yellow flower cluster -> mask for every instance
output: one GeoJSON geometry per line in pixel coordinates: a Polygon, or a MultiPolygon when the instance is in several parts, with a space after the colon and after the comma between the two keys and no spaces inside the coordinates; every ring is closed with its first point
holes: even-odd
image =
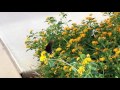
{"type": "Polygon", "coordinates": [[[100,59],[99,57],[99,61],[105,61],[105,57],[101,57],[100,59]]]}
{"type": "Polygon", "coordinates": [[[92,60],[90,57],[86,57],[82,62],[83,67],[84,66],[89,63],[93,61],[92,60]]]}
{"type": "Polygon", "coordinates": [[[40,60],[42,63],[43,61],[46,66],[48,63],[46,56],[47,51],[46,53],[46,51],[42,51],[40,58],[40,60]]]}
{"type": "Polygon", "coordinates": [[[56,49],[56,52],[58,52],[62,50],[63,49],[59,47],[59,48],[56,49]]]}
{"type": "Polygon", "coordinates": [[[120,54],[120,49],[119,48],[115,48],[114,50],[113,48],[113,52],[115,52],[115,55],[111,57],[113,58],[117,58],[120,54]]]}
{"type": "Polygon", "coordinates": [[[97,45],[98,43],[98,41],[92,41],[93,46],[94,45],[97,45]]]}
{"type": "Polygon", "coordinates": [[[80,66],[78,70],[77,70],[80,75],[80,77],[83,73],[84,71],[85,73],[85,67],[84,66],[80,66]]]}

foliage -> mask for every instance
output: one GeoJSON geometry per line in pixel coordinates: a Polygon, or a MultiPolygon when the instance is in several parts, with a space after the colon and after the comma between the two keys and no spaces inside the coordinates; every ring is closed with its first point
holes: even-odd
{"type": "Polygon", "coordinates": [[[60,14],[61,18],[57,21],[54,17],[49,17],[45,20],[49,25],[50,26],[40,32],[36,32],[34,33],[32,29],[27,37],[27,40],[25,41],[26,47],[29,50],[34,50],[35,52],[34,56],[38,58],[39,59],[41,63],[39,69],[38,67],[38,72],[42,73],[42,77],[53,78],[116,78],[120,77],[120,13],[118,12],[105,12],[104,15],[109,15],[109,18],[106,19],[100,23],[96,22],[98,21],[90,15],[85,19],[87,20],[83,20],[81,24],[72,23],[72,25],[68,25],[68,23],[72,21],[70,20],[66,21],[67,15],[68,14],[62,13],[60,14]],[[55,41],[53,45],[52,46],[52,54],[46,52],[45,49],[50,40],[54,40],[55,41]]]}

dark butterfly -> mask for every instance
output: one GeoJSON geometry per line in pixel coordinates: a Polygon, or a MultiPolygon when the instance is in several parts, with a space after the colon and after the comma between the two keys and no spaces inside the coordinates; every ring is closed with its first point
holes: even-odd
{"type": "Polygon", "coordinates": [[[51,54],[52,52],[52,46],[54,42],[55,41],[51,40],[46,47],[46,49],[45,50],[49,53],[51,54]]]}

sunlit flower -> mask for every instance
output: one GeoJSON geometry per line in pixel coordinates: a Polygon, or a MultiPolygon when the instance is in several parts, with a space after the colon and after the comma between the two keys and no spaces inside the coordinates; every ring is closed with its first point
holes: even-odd
{"type": "Polygon", "coordinates": [[[119,48],[116,48],[112,50],[115,52],[119,51],[119,48]]]}
{"type": "Polygon", "coordinates": [[[105,61],[105,59],[106,58],[102,57],[98,59],[101,61],[105,61]]]}
{"type": "Polygon", "coordinates": [[[46,58],[44,61],[45,66],[46,65],[48,65],[48,60],[46,58]]]}
{"type": "Polygon", "coordinates": [[[68,48],[72,45],[68,43],[66,47],[68,48]]]}
{"type": "Polygon", "coordinates": [[[74,41],[74,39],[70,39],[69,42],[71,45],[74,41]]]}
{"type": "Polygon", "coordinates": [[[61,54],[65,53],[65,50],[61,51],[60,55],[61,54]]]}
{"type": "Polygon", "coordinates": [[[65,30],[69,30],[71,29],[67,26],[63,29],[65,30]]]}
{"type": "Polygon", "coordinates": [[[80,58],[79,56],[76,60],[78,60],[76,61],[80,60],[80,58]]]}
{"type": "Polygon", "coordinates": [[[120,32],[120,26],[117,31],[120,32]]]}
{"type": "Polygon", "coordinates": [[[50,54],[49,55],[50,58],[54,57],[54,53],[50,54]]]}
{"type": "Polygon", "coordinates": [[[85,18],[88,20],[92,20],[94,19],[90,16],[85,18]]]}
{"type": "Polygon", "coordinates": [[[62,48],[57,48],[56,51],[58,52],[62,50],[62,48]]]}
{"type": "Polygon", "coordinates": [[[44,56],[47,52],[46,51],[42,51],[41,54],[41,56],[44,56]]]}
{"type": "Polygon", "coordinates": [[[89,29],[84,29],[83,31],[84,33],[88,32],[89,29]]]}
{"type": "Polygon", "coordinates": [[[100,31],[100,28],[96,28],[97,31],[100,31]]]}
{"type": "Polygon", "coordinates": [[[74,26],[78,25],[76,23],[72,23],[73,27],[74,26]]]}
{"type": "Polygon", "coordinates": [[[40,61],[42,62],[46,60],[46,56],[42,55],[44,56],[40,56],[40,61]]]}
{"type": "Polygon", "coordinates": [[[72,49],[72,53],[74,53],[76,50],[77,49],[72,49]]]}
{"type": "Polygon", "coordinates": [[[73,67],[71,67],[70,66],[69,71],[72,71],[73,67]]]}
{"type": "Polygon", "coordinates": [[[98,41],[92,41],[93,46],[94,45],[97,45],[98,43],[98,41]]]}
{"type": "Polygon", "coordinates": [[[69,78],[69,74],[68,72],[65,76],[68,78],[69,78]]]}
{"type": "Polygon", "coordinates": [[[64,66],[63,69],[65,72],[68,68],[68,66],[64,66]]]}
{"type": "Polygon", "coordinates": [[[107,32],[102,32],[103,35],[107,35],[107,32]]]}
{"type": "Polygon", "coordinates": [[[85,65],[89,63],[90,62],[92,62],[92,58],[91,60],[90,56],[89,56],[82,61],[82,65],[85,65]]]}
{"type": "Polygon", "coordinates": [[[116,55],[119,55],[120,54],[120,50],[116,52],[116,55]]]}
{"type": "Polygon", "coordinates": [[[104,51],[102,52],[106,52],[108,49],[108,48],[106,48],[102,50],[104,51]]]}
{"type": "Polygon", "coordinates": [[[75,27],[72,29],[75,31],[78,29],[75,27]]]}
{"type": "Polygon", "coordinates": [[[62,32],[62,35],[66,35],[68,33],[66,32],[62,32]]]}
{"type": "Polygon", "coordinates": [[[86,35],[87,34],[80,34],[80,36],[84,38],[86,35]]]}
{"type": "Polygon", "coordinates": [[[112,35],[112,32],[109,32],[107,33],[109,37],[110,36],[112,35]]]}
{"type": "Polygon", "coordinates": [[[76,40],[78,43],[81,39],[81,37],[77,37],[76,40]]]}
{"type": "Polygon", "coordinates": [[[95,52],[92,54],[97,55],[98,55],[98,52],[95,52]]]}
{"type": "Polygon", "coordinates": [[[85,73],[85,67],[84,66],[80,66],[78,70],[77,70],[80,75],[80,77],[83,73],[84,71],[85,73]]]}

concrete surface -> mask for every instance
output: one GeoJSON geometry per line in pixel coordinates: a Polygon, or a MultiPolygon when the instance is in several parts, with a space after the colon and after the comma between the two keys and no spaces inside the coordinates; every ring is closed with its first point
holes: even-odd
{"type": "Polygon", "coordinates": [[[0,78],[21,78],[21,77],[18,72],[16,68],[11,61],[11,60],[5,49],[1,43],[0,41],[0,78]]]}

